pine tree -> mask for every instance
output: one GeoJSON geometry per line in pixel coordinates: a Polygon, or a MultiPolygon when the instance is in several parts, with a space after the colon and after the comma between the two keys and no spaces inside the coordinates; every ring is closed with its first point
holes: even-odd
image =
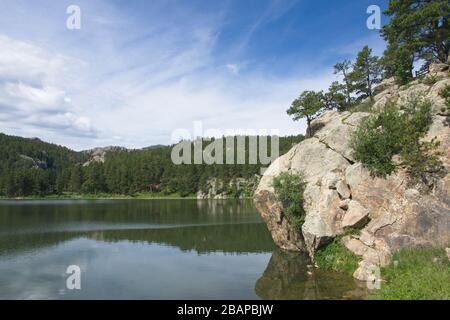
{"type": "Polygon", "coordinates": [[[349,76],[351,72],[351,63],[349,60],[345,60],[342,62],[338,63],[334,65],[334,74],[340,74],[343,76],[344,86],[345,84],[345,89],[343,90],[346,97],[347,106],[350,106],[352,103],[351,93],[353,92],[352,83],[351,85],[351,80],[349,76]]]}
{"type": "Polygon", "coordinates": [[[334,110],[343,111],[347,109],[350,105],[351,104],[348,104],[346,99],[345,92],[346,90],[344,85],[339,83],[340,82],[334,81],[330,86],[328,90],[323,96],[324,102],[327,109],[334,110]]]}
{"type": "Polygon", "coordinates": [[[413,53],[414,59],[430,59],[430,57],[443,63],[447,62],[450,48],[450,27],[449,23],[450,11],[450,4],[448,0],[390,0],[385,14],[391,17],[390,21],[382,30],[382,35],[388,43],[388,50],[394,51],[401,50],[404,57],[405,52],[413,53]]]}
{"type": "Polygon", "coordinates": [[[303,91],[299,97],[293,101],[290,107],[287,111],[287,114],[293,117],[293,120],[296,121],[306,117],[307,125],[307,135],[309,138],[312,134],[311,127],[311,122],[321,114],[325,107],[323,94],[322,92],[308,91],[303,91]]]}
{"type": "Polygon", "coordinates": [[[358,54],[355,62],[353,66],[353,70],[350,76],[354,84],[353,85],[356,90],[356,93],[360,95],[359,99],[363,99],[369,97],[372,99],[374,85],[381,81],[382,69],[378,57],[372,55],[372,50],[366,45],[358,54]]]}
{"type": "Polygon", "coordinates": [[[69,187],[70,191],[75,192],[77,192],[76,193],[81,191],[81,187],[83,182],[82,170],[80,166],[79,165],[75,165],[72,169],[71,174],[69,185],[69,187]]]}

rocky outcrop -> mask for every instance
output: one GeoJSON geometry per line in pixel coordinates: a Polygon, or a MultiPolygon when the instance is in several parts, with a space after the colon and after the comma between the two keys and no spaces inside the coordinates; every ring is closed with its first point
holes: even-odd
{"type": "Polygon", "coordinates": [[[446,102],[438,94],[449,83],[448,70],[443,66],[431,67],[431,72],[446,77],[430,85],[417,81],[405,87],[399,87],[394,81],[389,79],[382,82],[376,90],[374,109],[382,109],[389,100],[402,104],[413,94],[422,93],[432,102],[433,121],[425,140],[430,140],[435,137],[440,141],[441,160],[443,164],[445,173],[442,178],[431,183],[431,191],[425,193],[419,186],[411,186],[404,170],[400,167],[391,175],[386,178],[372,177],[367,169],[353,158],[350,143],[351,133],[370,113],[326,112],[313,122],[313,127],[317,128],[312,137],[296,145],[286,154],[277,159],[266,171],[255,193],[254,202],[266,222],[274,240],[282,249],[307,251],[313,260],[316,250],[338,236],[344,234],[347,228],[361,228],[361,235],[344,237],[344,245],[362,259],[354,277],[361,280],[367,279],[372,265],[383,266],[387,264],[392,254],[400,248],[436,245],[448,245],[450,240],[450,138],[449,115],[442,110],[446,102]],[[273,178],[286,171],[301,172],[305,176],[304,207],[306,216],[300,233],[292,229],[280,203],[276,199],[272,184],[273,178]]]}
{"type": "Polygon", "coordinates": [[[26,155],[20,154],[19,157],[21,160],[25,162],[33,168],[36,169],[47,169],[49,166],[46,159],[47,157],[47,155],[45,151],[42,151],[42,157],[45,159],[43,160],[37,158],[33,158],[26,155]]]}
{"type": "Polygon", "coordinates": [[[445,72],[447,72],[450,68],[450,67],[448,64],[442,63],[437,63],[430,65],[430,66],[429,70],[430,74],[435,74],[439,75],[446,76],[445,72]]]}
{"type": "Polygon", "coordinates": [[[224,183],[220,179],[214,178],[210,178],[206,183],[204,190],[199,190],[197,193],[197,199],[227,199],[228,197],[227,193],[224,190],[224,183]]]}
{"type": "Polygon", "coordinates": [[[89,155],[89,159],[85,162],[83,164],[84,167],[88,166],[92,163],[98,162],[99,163],[104,163],[106,158],[106,155],[111,152],[123,152],[127,151],[127,149],[122,147],[112,146],[108,146],[110,147],[100,147],[92,149],[93,150],[83,151],[89,155]]]}
{"type": "Polygon", "coordinates": [[[248,179],[244,178],[235,178],[225,185],[221,179],[215,178],[209,178],[202,190],[197,191],[197,199],[219,199],[238,198],[242,198],[249,197],[253,194],[257,187],[261,176],[256,175],[248,179]]]}
{"type": "Polygon", "coordinates": [[[350,190],[345,180],[345,169],[354,162],[349,144],[351,133],[361,120],[370,115],[367,113],[348,113],[327,112],[314,122],[322,124],[322,128],[316,132],[312,138],[303,141],[273,163],[267,170],[262,178],[254,197],[256,206],[266,221],[276,243],[284,249],[306,248],[312,256],[317,248],[344,231],[341,222],[344,215],[346,205],[342,204],[343,200],[350,197],[350,190]],[[301,237],[293,235],[288,226],[289,224],[280,204],[276,202],[272,183],[273,177],[277,176],[284,171],[302,172],[307,183],[304,194],[305,201],[304,208],[307,213],[301,237]],[[342,195],[338,193],[338,187],[342,195]]]}
{"type": "Polygon", "coordinates": [[[342,220],[341,224],[343,228],[359,228],[365,225],[368,221],[369,211],[364,207],[357,201],[352,200],[348,203],[347,210],[342,220]]]}

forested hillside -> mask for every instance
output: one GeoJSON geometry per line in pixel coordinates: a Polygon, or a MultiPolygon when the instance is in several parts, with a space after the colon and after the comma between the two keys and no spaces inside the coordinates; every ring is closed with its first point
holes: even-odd
{"type": "MultiPolygon", "coordinates": [[[[261,164],[242,164],[224,165],[190,164],[176,165],[172,163],[171,156],[172,146],[162,146],[152,147],[136,150],[128,150],[121,148],[109,148],[101,160],[95,159],[93,151],[76,152],[64,147],[44,142],[38,139],[28,139],[0,134],[0,195],[9,197],[40,196],[65,193],[86,194],[96,194],[103,193],[127,195],[131,195],[142,192],[156,192],[164,194],[171,194],[176,193],[184,197],[203,189],[210,178],[217,178],[232,189],[234,180],[240,178],[250,178],[260,173],[261,164]]],[[[302,141],[303,135],[280,138],[280,154],[287,152],[294,144],[302,141]]],[[[246,136],[246,155],[248,155],[249,138],[246,136]]],[[[209,143],[205,142],[204,147],[209,143]]]]}
{"type": "Polygon", "coordinates": [[[86,154],[76,152],[64,147],[52,144],[46,143],[38,139],[28,139],[0,134],[0,191],[2,195],[16,196],[27,195],[43,195],[63,191],[71,169],[88,157],[86,154]]]}

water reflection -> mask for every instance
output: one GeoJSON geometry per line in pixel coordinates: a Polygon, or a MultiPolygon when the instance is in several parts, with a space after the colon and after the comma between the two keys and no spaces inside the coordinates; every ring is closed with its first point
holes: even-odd
{"type": "Polygon", "coordinates": [[[126,201],[21,201],[0,203],[0,299],[207,299],[257,299],[253,286],[269,260],[274,244],[264,223],[250,201],[144,200],[126,201]],[[67,265],[79,265],[82,271],[82,290],[71,291],[66,289],[65,284],[67,265]]]}
{"type": "Polygon", "coordinates": [[[38,250],[45,247],[57,245],[63,242],[79,238],[86,238],[106,242],[114,242],[125,241],[164,245],[176,247],[184,251],[194,250],[198,253],[224,252],[231,253],[255,253],[270,252],[274,247],[272,239],[260,217],[249,201],[170,200],[153,200],[145,201],[34,201],[0,202],[0,255],[23,251],[38,250]]]}
{"type": "Polygon", "coordinates": [[[117,201],[0,201],[0,299],[231,299],[318,299],[351,298],[361,294],[352,278],[329,272],[316,272],[312,275],[307,275],[308,258],[299,254],[280,251],[275,246],[265,224],[250,201],[220,200],[123,200],[117,201]],[[68,291],[65,286],[66,268],[72,264],[80,265],[82,272],[82,291],[68,291]]]}
{"type": "Polygon", "coordinates": [[[366,292],[364,284],[355,280],[350,276],[339,273],[314,269],[309,266],[309,258],[304,254],[292,252],[288,252],[277,249],[272,253],[272,256],[263,274],[256,283],[255,288],[256,294],[262,299],[279,300],[277,299],[290,300],[311,299],[315,300],[320,299],[358,299],[363,298],[366,292]]]}

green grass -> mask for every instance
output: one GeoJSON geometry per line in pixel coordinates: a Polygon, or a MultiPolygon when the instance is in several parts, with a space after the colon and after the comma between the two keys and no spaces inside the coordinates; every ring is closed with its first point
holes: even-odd
{"type": "Polygon", "coordinates": [[[137,199],[149,199],[153,198],[170,199],[196,199],[196,194],[190,194],[181,196],[180,193],[165,194],[163,193],[137,193],[137,194],[132,197],[132,198],[137,199]]]}
{"type": "Polygon", "coordinates": [[[318,267],[322,269],[327,269],[345,273],[352,275],[356,270],[358,266],[360,259],[350,251],[344,246],[340,237],[338,237],[329,244],[323,248],[318,250],[315,255],[315,261],[318,267]]]}
{"type": "Polygon", "coordinates": [[[390,265],[381,269],[381,276],[387,282],[381,282],[381,290],[374,290],[372,297],[376,299],[407,300],[446,300],[450,299],[450,263],[445,251],[443,248],[417,248],[415,249],[403,249],[398,252],[392,257],[390,265]],[[397,264],[393,263],[397,260],[397,264]]]}
{"type": "Polygon", "coordinates": [[[348,227],[344,228],[344,231],[343,236],[349,235],[353,235],[358,236],[361,234],[361,230],[353,227],[348,227]]]}

